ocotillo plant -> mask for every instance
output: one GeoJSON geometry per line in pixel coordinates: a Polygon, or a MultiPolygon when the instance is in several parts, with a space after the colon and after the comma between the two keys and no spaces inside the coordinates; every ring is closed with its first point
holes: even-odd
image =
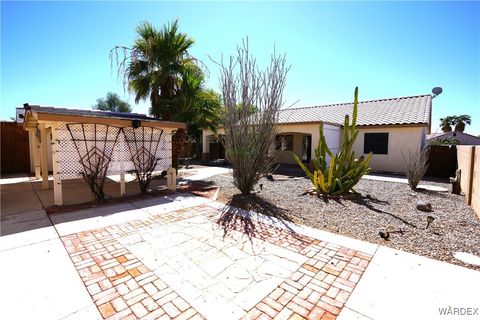
{"type": "Polygon", "coordinates": [[[295,153],[293,156],[298,165],[304,170],[307,176],[313,184],[318,195],[338,195],[349,192],[354,192],[353,188],[359,181],[362,176],[370,171],[369,164],[372,155],[370,152],[367,156],[356,159],[352,148],[359,132],[356,126],[358,103],[358,87],[355,87],[354,102],[352,118],[352,125],[347,114],[344,119],[342,144],[338,153],[333,154],[327,145],[323,130],[323,124],[319,126],[320,138],[317,147],[315,150],[315,156],[312,162],[314,171],[312,172],[304,165],[299,157],[295,153]],[[330,156],[330,163],[327,162],[328,158],[330,156]]]}

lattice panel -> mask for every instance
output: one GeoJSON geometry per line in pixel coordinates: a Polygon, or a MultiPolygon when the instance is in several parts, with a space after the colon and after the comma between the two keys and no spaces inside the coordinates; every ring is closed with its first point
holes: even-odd
{"type": "Polygon", "coordinates": [[[162,171],[167,169],[171,164],[171,135],[169,133],[157,128],[143,127],[137,128],[124,128],[123,130],[126,148],[130,157],[130,165],[135,168],[135,163],[138,168],[147,163],[153,158],[157,160],[154,171],[162,171]]]}
{"type": "Polygon", "coordinates": [[[82,124],[69,125],[73,135],[76,139],[86,140],[86,142],[75,144],[69,131],[65,123],[62,123],[57,129],[58,138],[60,146],[59,150],[60,174],[60,179],[73,179],[82,177],[81,173],[84,169],[81,163],[79,153],[77,149],[78,146],[81,155],[85,155],[87,151],[93,149],[96,143],[98,149],[105,148],[105,153],[112,155],[107,170],[107,175],[117,175],[123,172],[128,172],[134,170],[134,166],[125,136],[136,139],[137,143],[144,145],[147,150],[151,139],[158,139],[158,146],[152,155],[159,159],[154,171],[162,171],[167,169],[171,164],[171,133],[154,128],[147,136],[142,134],[144,130],[149,131],[149,128],[140,127],[136,129],[130,128],[117,128],[110,125],[107,133],[107,126],[88,124],[82,124]],[[112,143],[117,133],[118,135],[115,145],[112,143]],[[108,142],[104,145],[101,140],[107,138],[108,142]]]}

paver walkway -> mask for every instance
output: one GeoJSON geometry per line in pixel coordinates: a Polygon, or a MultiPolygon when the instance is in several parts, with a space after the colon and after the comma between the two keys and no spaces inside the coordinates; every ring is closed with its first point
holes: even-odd
{"type": "Polygon", "coordinates": [[[207,205],[200,206],[154,215],[148,219],[128,222],[61,237],[84,283],[104,318],[158,318],[193,319],[205,317],[209,319],[302,319],[335,319],[367,266],[370,255],[297,234],[283,228],[278,228],[250,219],[245,219],[207,205]]]}

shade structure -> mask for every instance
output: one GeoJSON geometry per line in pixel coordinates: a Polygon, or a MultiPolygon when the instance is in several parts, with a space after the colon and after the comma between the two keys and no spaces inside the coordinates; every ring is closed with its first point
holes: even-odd
{"type": "MultiPolygon", "coordinates": [[[[125,189],[125,181],[124,177],[126,172],[133,172],[139,181],[141,190],[148,185],[148,181],[153,171],[164,171],[172,166],[172,132],[180,128],[186,129],[186,125],[182,123],[159,120],[140,114],[83,110],[25,105],[24,110],[24,129],[30,132],[34,157],[35,169],[35,175],[43,180],[42,184],[43,188],[48,188],[48,170],[50,162],[53,172],[54,204],[63,205],[62,192],[62,180],[69,179],[83,178],[89,184],[93,194],[98,198],[102,198],[102,189],[105,178],[109,175],[121,175],[121,195],[125,189]]],[[[170,182],[169,186],[175,185],[170,182]]]]}

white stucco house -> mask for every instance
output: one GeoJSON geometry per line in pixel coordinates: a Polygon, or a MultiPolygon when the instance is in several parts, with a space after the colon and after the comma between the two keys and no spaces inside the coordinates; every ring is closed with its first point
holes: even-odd
{"type": "MultiPolygon", "coordinates": [[[[357,157],[372,152],[373,154],[370,165],[373,171],[384,172],[403,173],[405,168],[402,153],[406,154],[410,151],[418,151],[425,143],[427,134],[430,133],[431,123],[432,95],[427,94],[415,96],[383,99],[359,102],[357,124],[359,134],[354,145],[354,150],[357,157]]],[[[307,163],[314,157],[314,150],[319,140],[319,124],[323,122],[327,144],[333,152],[337,152],[341,142],[344,117],[347,113],[351,116],[353,109],[353,103],[336,104],[307,107],[292,108],[280,111],[279,124],[281,135],[281,145],[276,148],[280,150],[279,163],[294,164],[292,153],[293,151],[307,163]]],[[[207,160],[223,156],[223,152],[218,152],[217,136],[211,130],[203,130],[203,152],[202,159],[207,160]],[[212,154],[211,149],[216,149],[212,154]]],[[[219,128],[217,135],[223,134],[223,128],[219,128]]]]}

